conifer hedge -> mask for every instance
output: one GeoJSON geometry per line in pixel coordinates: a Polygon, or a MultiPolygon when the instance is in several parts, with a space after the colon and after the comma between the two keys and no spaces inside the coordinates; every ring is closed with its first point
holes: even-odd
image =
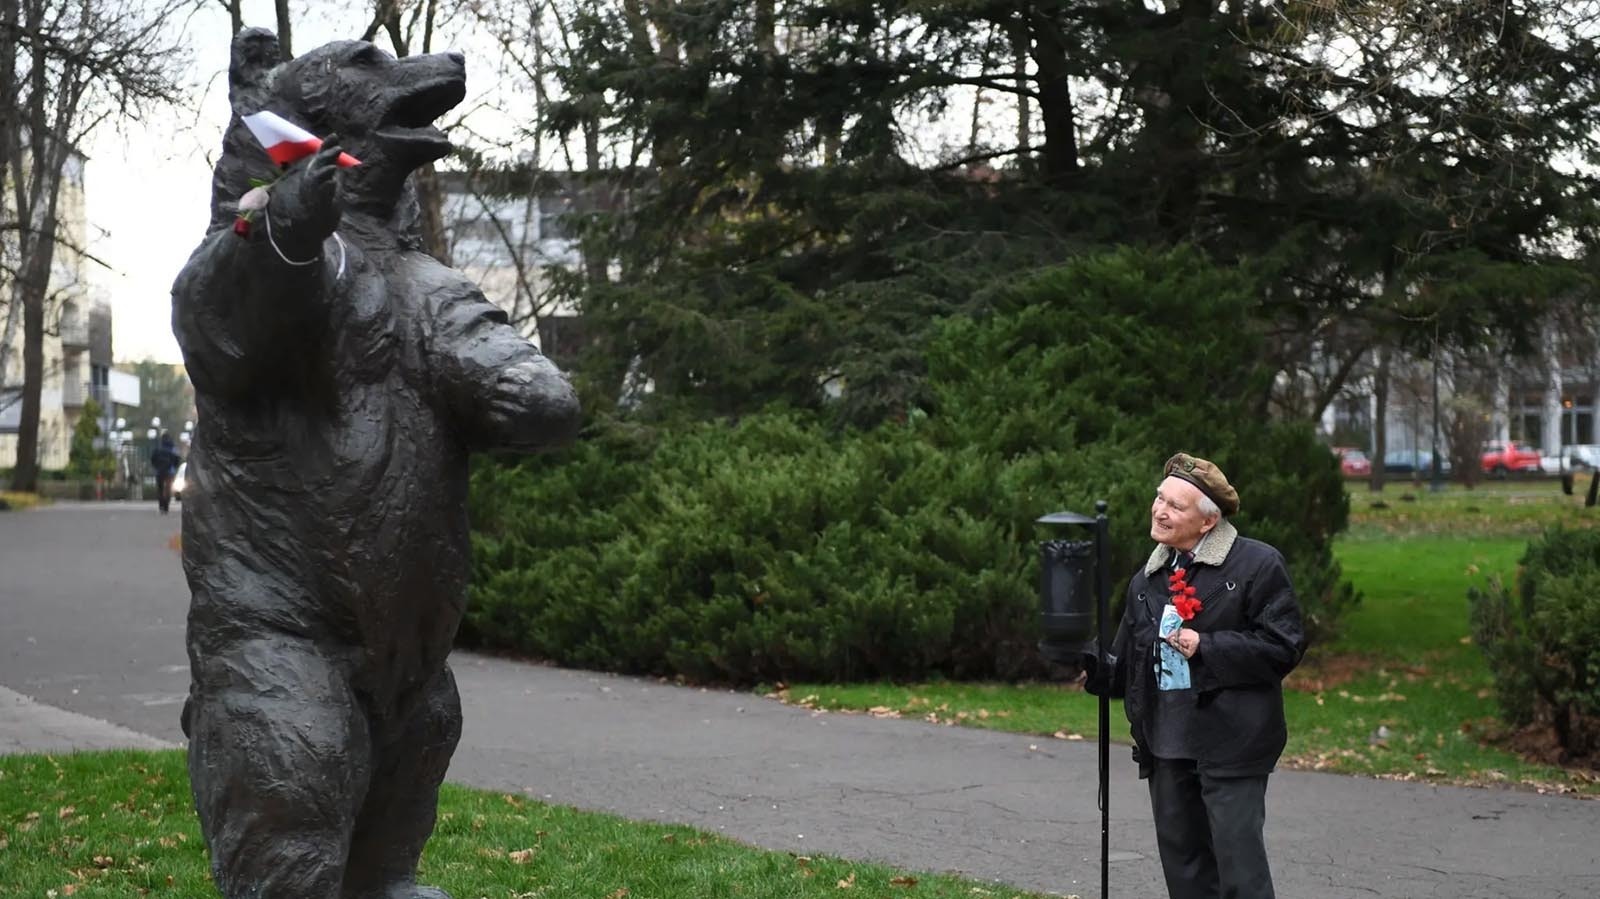
{"type": "Polygon", "coordinates": [[[1111,503],[1114,578],[1120,585],[1149,551],[1148,510],[1163,459],[1180,448],[1217,461],[1241,491],[1240,530],[1278,545],[1288,558],[1314,636],[1327,633],[1356,598],[1330,556],[1329,541],[1345,525],[1346,503],[1336,463],[1307,426],[1269,423],[1261,409],[1266,381],[1253,316],[1257,293],[1242,274],[1213,267],[1191,251],[1156,253],[1126,249],[1080,259],[1002,289],[984,316],[943,322],[927,354],[932,404],[869,431],[839,431],[812,414],[774,410],[733,422],[696,422],[649,428],[623,421],[598,422],[582,444],[553,456],[477,468],[472,487],[476,577],[463,640],[575,666],[728,683],[805,679],[850,680],[887,677],[1019,678],[1037,675],[1037,541],[1053,536],[1033,520],[1056,509],[1090,512],[1097,498],[1111,503]]]}

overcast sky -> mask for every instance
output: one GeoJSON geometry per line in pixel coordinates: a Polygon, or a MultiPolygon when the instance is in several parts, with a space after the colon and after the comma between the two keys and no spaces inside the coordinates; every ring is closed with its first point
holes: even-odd
{"type": "MultiPolygon", "coordinates": [[[[170,285],[203,236],[209,217],[211,167],[229,117],[226,76],[232,27],[221,3],[205,3],[187,22],[182,44],[190,48],[192,96],[188,109],[164,112],[143,122],[103,126],[86,144],[86,200],[93,253],[110,268],[91,267],[91,281],[98,295],[110,299],[114,312],[114,355],[119,363],[151,358],[168,363],[182,360],[170,323],[170,285]]],[[[509,140],[510,123],[527,120],[531,98],[519,93],[514,80],[501,89],[499,49],[489,38],[437,37],[435,49],[462,49],[468,56],[468,98],[460,107],[478,139],[509,140]]],[[[291,0],[294,49],[304,52],[332,40],[360,37],[371,0],[291,0]]],[[[965,139],[972,106],[958,95],[945,115],[910,124],[912,158],[930,160],[965,139]]],[[[275,27],[272,0],[243,0],[245,25],[275,27]]],[[[1014,130],[1012,108],[1008,103],[986,108],[996,134],[1007,136],[1014,130]]],[[[560,164],[555,149],[545,146],[548,164],[560,164]]],[[[439,35],[449,34],[452,23],[441,23],[439,35]]]]}
{"type": "MultiPolygon", "coordinates": [[[[184,43],[191,48],[194,69],[189,78],[195,86],[194,110],[165,112],[145,122],[102,127],[87,144],[86,201],[92,251],[111,268],[92,267],[90,278],[98,293],[111,301],[114,315],[114,355],[119,362],[152,358],[170,363],[182,361],[170,324],[170,291],[173,280],[202,237],[209,218],[211,162],[219,150],[229,114],[226,78],[231,25],[220,4],[206,4],[189,22],[184,43]]],[[[365,22],[330,3],[318,3],[318,15],[298,15],[293,39],[297,48],[312,48],[333,39],[358,37],[365,22]]],[[[273,27],[271,0],[245,0],[245,24],[273,27]]]]}

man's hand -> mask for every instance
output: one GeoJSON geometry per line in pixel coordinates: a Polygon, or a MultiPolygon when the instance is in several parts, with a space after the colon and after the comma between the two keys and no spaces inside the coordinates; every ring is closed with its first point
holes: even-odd
{"type": "Polygon", "coordinates": [[[1181,628],[1166,638],[1167,643],[1179,651],[1186,659],[1191,658],[1197,653],[1200,645],[1200,632],[1187,628],[1181,628]]]}

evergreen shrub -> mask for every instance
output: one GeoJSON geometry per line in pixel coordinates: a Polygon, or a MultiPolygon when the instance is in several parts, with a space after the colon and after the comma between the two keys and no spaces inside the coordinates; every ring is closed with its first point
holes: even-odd
{"type": "Polygon", "coordinates": [[[115,460],[111,452],[103,448],[96,448],[95,442],[101,435],[99,420],[102,410],[98,402],[91,398],[86,400],[75,425],[69,451],[69,461],[66,472],[69,476],[82,478],[109,477],[115,472],[115,460]]]}
{"type": "Polygon", "coordinates": [[[1097,498],[1111,503],[1114,581],[1122,583],[1149,552],[1148,511],[1163,459],[1180,448],[1217,461],[1242,492],[1240,528],[1284,550],[1315,633],[1325,633],[1356,598],[1341,581],[1327,544],[1346,519],[1344,492],[1336,463],[1306,427],[1267,423],[1260,407],[1267,380],[1251,315],[1256,294],[1244,276],[1209,266],[1196,253],[1123,250],[1076,261],[999,292],[985,316],[944,321],[928,353],[929,405],[872,429],[837,431],[814,413],[774,410],[732,421],[688,422],[648,430],[616,419],[597,422],[585,442],[561,454],[475,470],[473,500],[476,578],[463,639],[583,667],[735,683],[794,679],[1019,678],[1045,673],[1037,654],[1037,542],[1053,535],[1033,520],[1060,508],[1090,513],[1097,498]]]}
{"type": "Polygon", "coordinates": [[[1549,727],[1568,760],[1600,760],[1600,531],[1556,528],[1531,543],[1522,560],[1515,595],[1497,580],[1485,590],[1471,590],[1473,639],[1485,656],[1493,676],[1502,717],[1512,727],[1549,727]]]}

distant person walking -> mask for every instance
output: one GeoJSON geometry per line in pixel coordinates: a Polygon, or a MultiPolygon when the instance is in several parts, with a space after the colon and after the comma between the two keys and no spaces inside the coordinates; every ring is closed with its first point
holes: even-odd
{"type": "Polygon", "coordinates": [[[170,433],[164,432],[156,446],[151,450],[150,463],[156,478],[158,507],[162,514],[168,514],[172,491],[172,486],[175,475],[182,461],[170,433]]]}

